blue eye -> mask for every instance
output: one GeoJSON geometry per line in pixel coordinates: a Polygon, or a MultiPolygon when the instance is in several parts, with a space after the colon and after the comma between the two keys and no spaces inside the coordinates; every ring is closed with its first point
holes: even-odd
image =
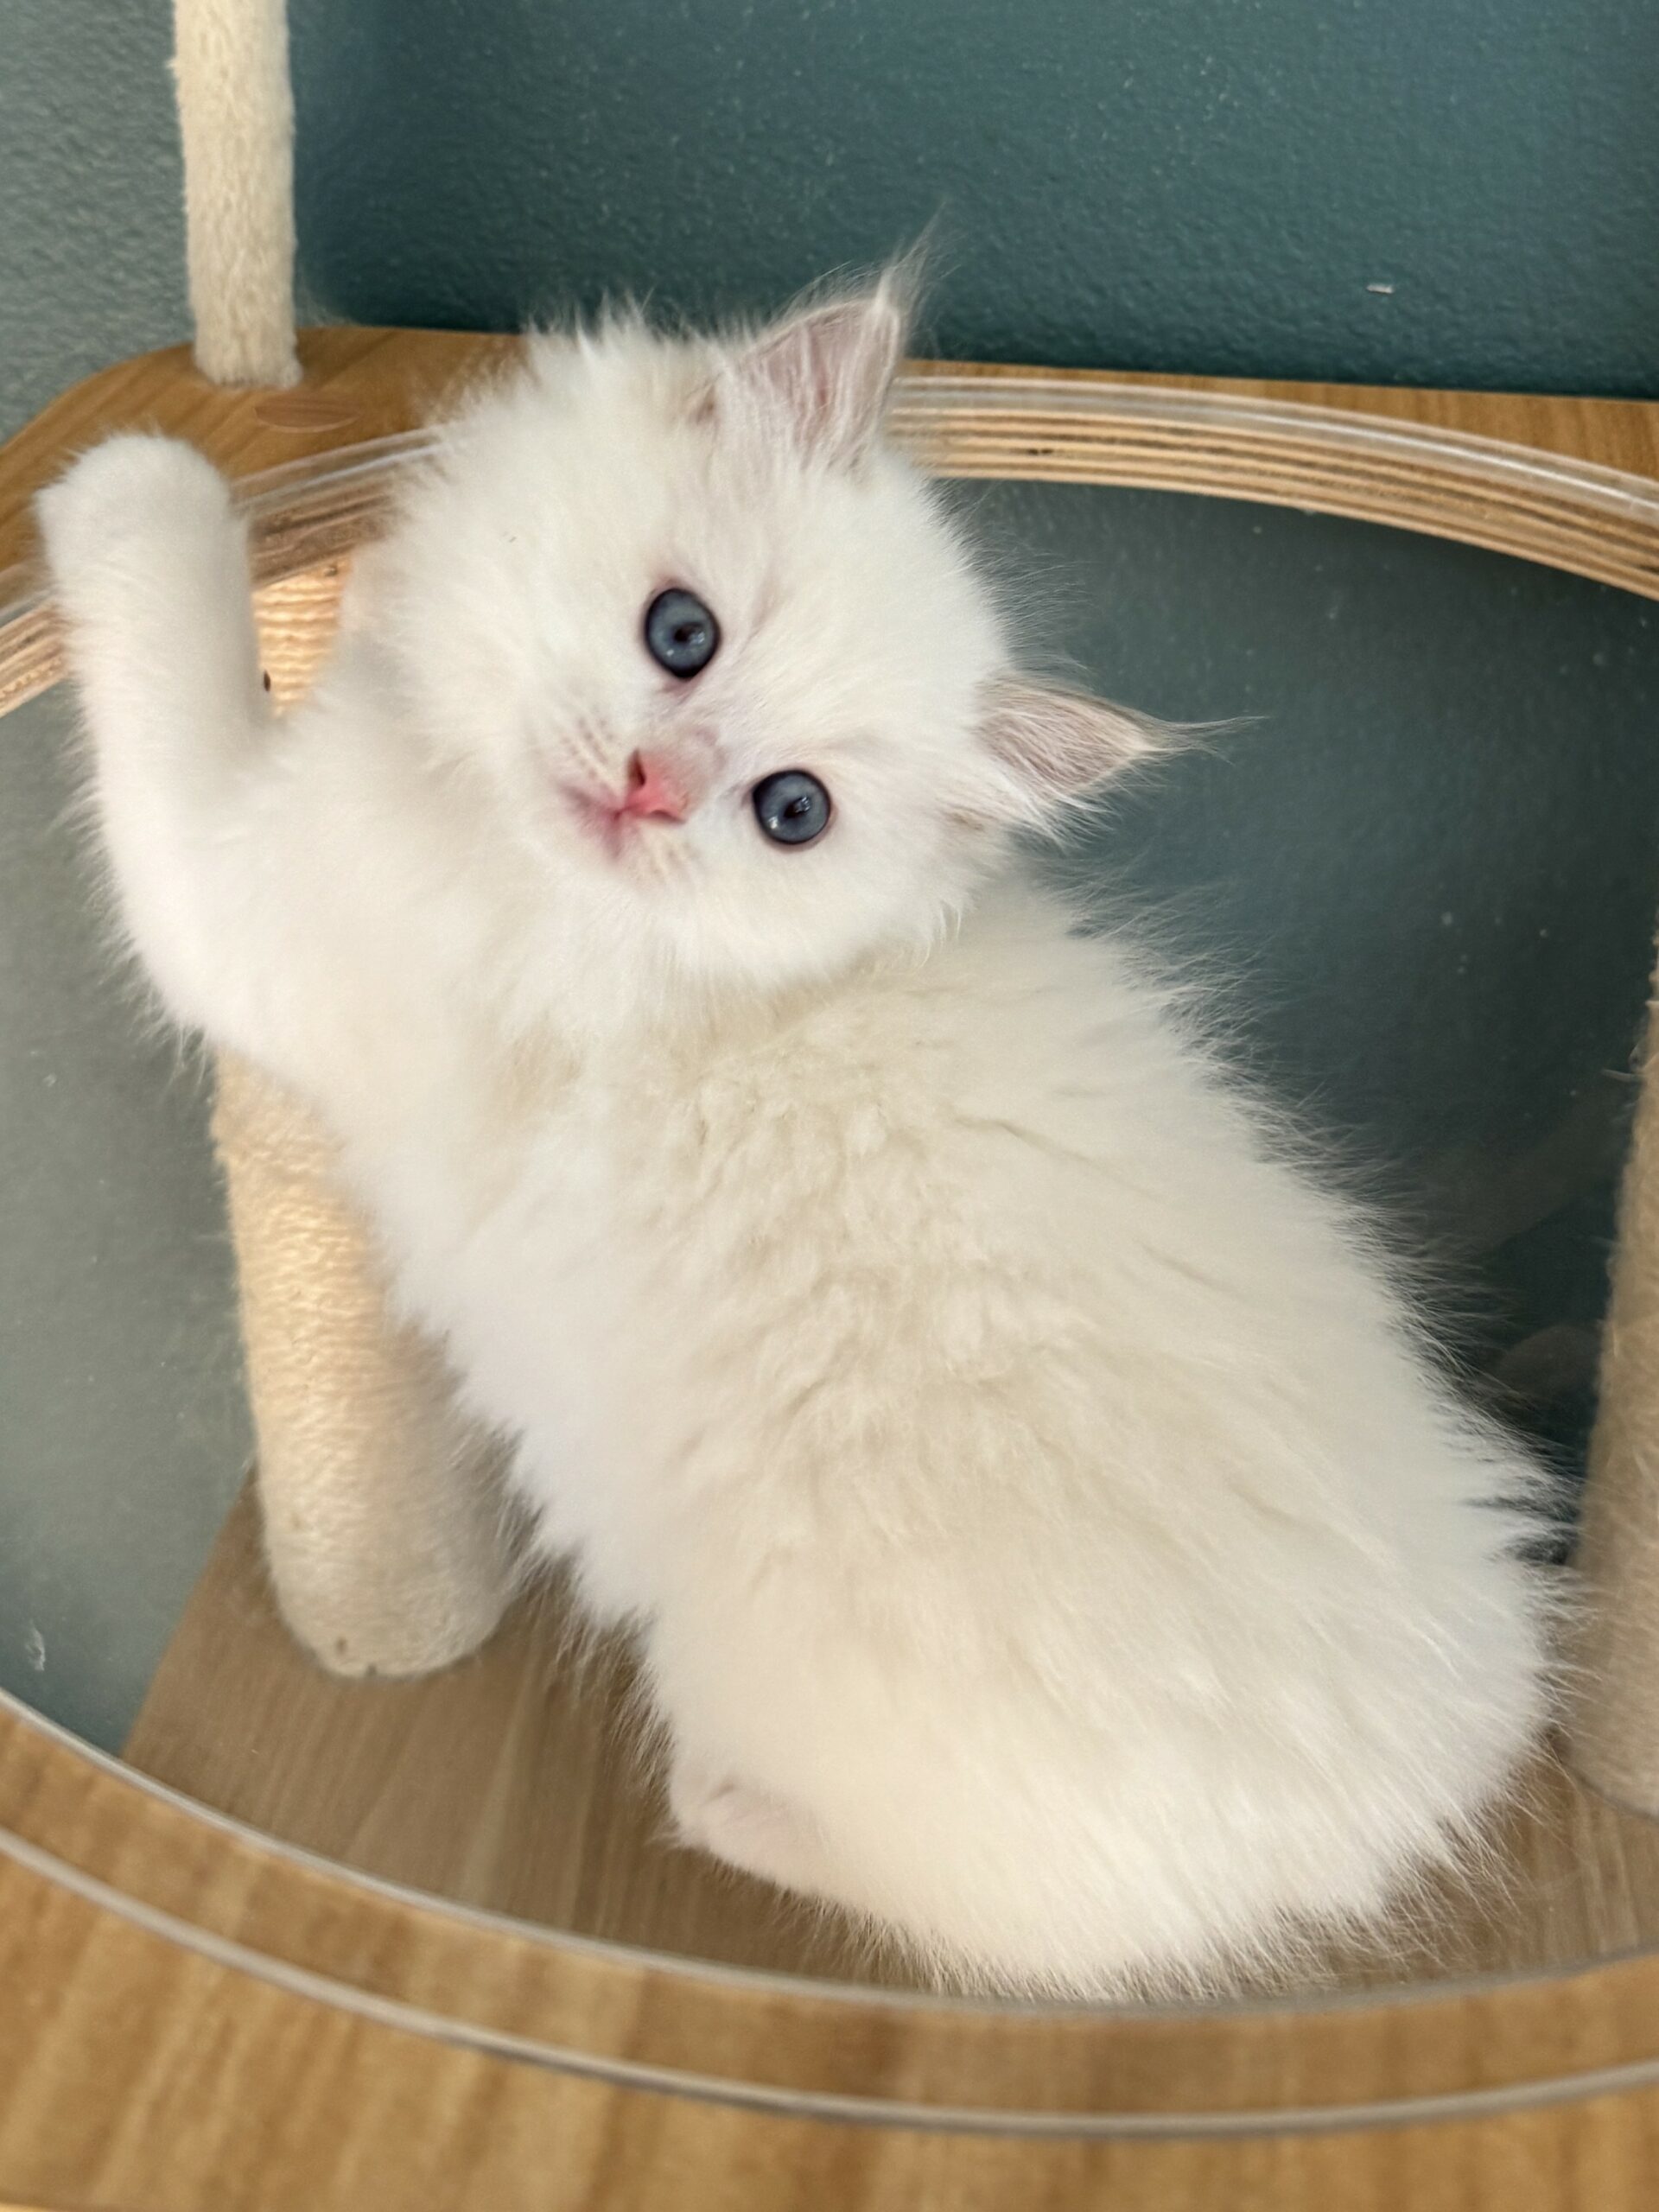
{"type": "Polygon", "coordinates": [[[692,592],[672,587],[657,595],[645,609],[643,636],[648,651],[662,668],[679,679],[687,679],[701,672],[713,659],[720,644],[720,627],[712,612],[692,592]]]}
{"type": "Polygon", "coordinates": [[[829,826],[832,810],[830,793],[819,779],[801,770],[788,770],[766,777],[753,789],[752,802],[761,832],[772,842],[786,847],[803,846],[815,842],[829,826]]]}

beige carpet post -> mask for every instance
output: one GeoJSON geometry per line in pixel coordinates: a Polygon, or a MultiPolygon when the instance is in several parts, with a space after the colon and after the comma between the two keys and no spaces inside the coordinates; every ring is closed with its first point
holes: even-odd
{"type": "Polygon", "coordinates": [[[293,295],[295,247],[292,184],[293,114],[284,0],[175,0],[175,79],[184,162],[188,281],[198,365],[211,381],[226,385],[285,385],[297,379],[293,295]]]}
{"type": "Polygon", "coordinates": [[[1570,1752],[1579,1771],[1592,1786],[1625,1808],[1659,1815],[1659,979],[1650,995],[1632,1143],[1624,1179],[1610,1306],[1602,1347],[1599,1407],[1592,1446],[1577,1561],[1586,1610],[1577,1639],[1570,1752]]]}
{"type": "Polygon", "coordinates": [[[257,1482],[267,1558],[280,1608],[296,1636],[334,1672],[407,1676],[447,1664],[477,1648],[495,1627],[512,1586],[504,1497],[486,1440],[459,1414],[442,1358],[416,1331],[391,1325],[368,1236],[332,1179],[333,1147],[308,1111],[247,1064],[221,1055],[213,1130],[225,1173],[238,1274],[245,1357],[257,1441],[257,1482]]]}

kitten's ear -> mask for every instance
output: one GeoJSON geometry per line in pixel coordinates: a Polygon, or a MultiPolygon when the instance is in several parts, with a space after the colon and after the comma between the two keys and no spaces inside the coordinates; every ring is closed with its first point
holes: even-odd
{"type": "Polygon", "coordinates": [[[1181,742],[1181,733],[1153,719],[1067,689],[1003,675],[987,683],[982,694],[981,735],[994,759],[1009,777],[1015,794],[1014,811],[1041,821],[1068,801],[1082,799],[1132,765],[1173,752],[1181,742]]]}
{"type": "Polygon", "coordinates": [[[904,265],[886,274],[870,292],[803,309],[767,330],[729,359],[711,396],[718,407],[724,391],[787,429],[805,452],[841,466],[855,465],[870,450],[880,431],[893,379],[903,359],[911,315],[912,286],[904,265]]]}

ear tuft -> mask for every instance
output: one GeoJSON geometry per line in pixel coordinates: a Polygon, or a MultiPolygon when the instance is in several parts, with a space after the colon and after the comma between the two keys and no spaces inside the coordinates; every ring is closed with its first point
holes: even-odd
{"type": "Polygon", "coordinates": [[[1084,798],[1135,764],[1173,752],[1181,743],[1181,732],[1152,718],[1070,690],[1003,675],[989,681],[982,696],[981,735],[994,757],[1008,772],[1033,815],[1041,819],[1066,801],[1084,798]]]}
{"type": "Polygon", "coordinates": [[[874,445],[882,423],[893,380],[904,358],[912,304],[912,276],[908,264],[899,263],[886,272],[870,291],[803,308],[764,332],[730,359],[710,396],[717,408],[726,396],[785,427],[804,453],[841,466],[856,466],[874,445]]]}

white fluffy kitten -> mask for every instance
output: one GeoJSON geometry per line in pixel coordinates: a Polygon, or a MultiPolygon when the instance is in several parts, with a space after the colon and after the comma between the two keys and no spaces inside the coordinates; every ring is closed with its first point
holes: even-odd
{"type": "Polygon", "coordinates": [[[1011,842],[1156,741],[1132,717],[1016,678],[1003,620],[924,481],[879,441],[904,320],[889,284],[727,342],[663,339],[633,321],[531,343],[524,372],[463,413],[352,588],[345,638],[308,702],[279,722],[261,694],[242,535],[221,480],[180,444],[120,438],[85,458],[40,509],[95,747],[98,808],[130,937],[173,1013],[308,1095],[338,1134],[408,1308],[446,1339],[478,1412],[518,1435],[517,1480],[597,1616],[634,1623],[671,1748],[671,1802],[680,1834],[741,1867],[853,1909],[950,1978],[1045,1993],[1102,1993],[1191,1975],[1371,1913],[1463,1840],[1541,1725],[1543,1604],[1521,1544],[1529,1468],[1440,1380],[1363,1226],[1287,1160],[1122,943],[1090,938],[1011,868],[1011,842]]]}

